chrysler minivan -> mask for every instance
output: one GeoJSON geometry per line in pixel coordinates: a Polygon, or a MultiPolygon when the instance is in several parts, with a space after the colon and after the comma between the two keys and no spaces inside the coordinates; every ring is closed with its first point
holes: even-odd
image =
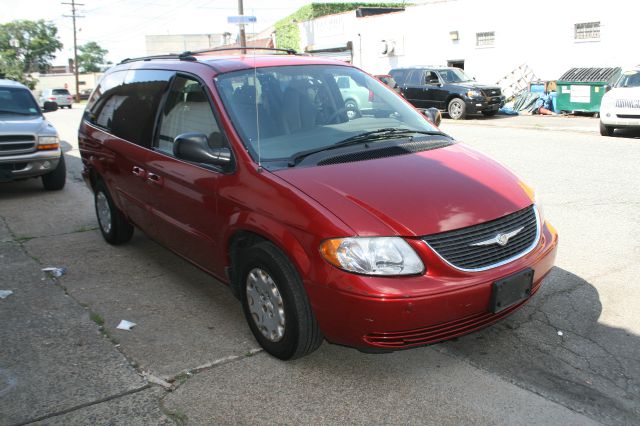
{"type": "Polygon", "coordinates": [[[93,192],[99,228],[108,244],[126,243],[136,228],[229,286],[241,303],[252,334],[267,352],[281,359],[293,359],[314,351],[324,340],[366,351],[391,351],[434,343],[459,336],[494,323],[522,306],[538,290],[554,263],[558,236],[537,205],[534,191],[506,168],[440,131],[409,103],[378,80],[347,63],[275,50],[269,54],[231,54],[227,51],[192,52],[127,60],[108,70],[89,99],[78,133],[85,179],[93,192]],[[367,90],[375,100],[371,114],[349,114],[340,86],[346,81],[367,90]]]}

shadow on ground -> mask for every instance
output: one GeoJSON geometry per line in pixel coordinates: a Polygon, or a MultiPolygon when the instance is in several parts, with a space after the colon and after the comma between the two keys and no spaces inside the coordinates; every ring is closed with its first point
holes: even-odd
{"type": "Polygon", "coordinates": [[[508,380],[608,424],[636,424],[640,416],[640,337],[626,330],[607,326],[598,322],[602,309],[598,293],[595,287],[578,276],[559,268],[554,268],[540,291],[524,308],[507,319],[487,329],[437,346],[438,350],[463,358],[483,369],[494,372],[508,380]]]}

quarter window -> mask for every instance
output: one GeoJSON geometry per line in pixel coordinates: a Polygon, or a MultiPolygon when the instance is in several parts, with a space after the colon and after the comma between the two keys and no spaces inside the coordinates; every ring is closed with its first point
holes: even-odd
{"type": "Polygon", "coordinates": [[[489,32],[480,32],[476,33],[476,45],[477,47],[481,47],[494,46],[495,42],[495,33],[496,32],[493,31],[489,32]]]}
{"type": "Polygon", "coordinates": [[[158,136],[157,149],[173,156],[173,145],[175,137],[181,134],[195,132],[205,134],[208,138],[210,148],[217,148],[223,146],[223,139],[203,86],[198,81],[178,75],[174,80],[162,113],[160,129],[158,136]]]}
{"type": "Polygon", "coordinates": [[[419,86],[423,84],[424,84],[424,71],[422,70],[415,70],[409,74],[406,84],[410,86],[419,86]]]}
{"type": "Polygon", "coordinates": [[[575,29],[574,36],[575,40],[600,40],[600,21],[595,22],[579,23],[575,24],[575,29]]]}

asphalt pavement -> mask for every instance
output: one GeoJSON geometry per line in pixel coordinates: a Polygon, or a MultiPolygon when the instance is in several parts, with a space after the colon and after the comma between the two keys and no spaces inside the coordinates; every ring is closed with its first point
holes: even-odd
{"type": "Polygon", "coordinates": [[[13,290],[13,294],[0,301],[0,425],[26,424],[273,424],[399,423],[418,424],[640,424],[640,290],[635,284],[640,268],[640,192],[637,188],[640,141],[633,134],[612,138],[598,136],[596,119],[576,118],[479,119],[461,122],[444,121],[441,129],[507,165],[539,191],[546,217],[560,230],[560,249],[556,267],[543,287],[525,308],[490,328],[450,342],[386,355],[372,355],[325,343],[313,355],[291,362],[278,361],[260,350],[245,323],[239,304],[223,285],[138,232],[129,244],[114,248],[103,241],[97,228],[91,194],[79,176],[81,166],[75,135],[82,111],[77,108],[47,114],[64,138],[70,178],[65,189],[57,193],[44,192],[37,180],[0,185],[0,290],[13,290]],[[66,273],[58,278],[47,276],[40,269],[50,266],[66,267],[66,273]],[[115,328],[123,318],[137,324],[130,332],[115,328]]]}

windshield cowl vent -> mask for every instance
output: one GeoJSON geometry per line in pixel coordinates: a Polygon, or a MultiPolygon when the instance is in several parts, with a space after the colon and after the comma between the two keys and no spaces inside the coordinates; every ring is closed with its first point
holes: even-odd
{"type": "Polygon", "coordinates": [[[423,141],[414,141],[387,147],[369,149],[332,156],[321,160],[316,164],[319,166],[353,162],[369,160],[408,154],[436,149],[452,145],[453,141],[449,139],[439,139],[435,140],[431,139],[423,141]]]}

